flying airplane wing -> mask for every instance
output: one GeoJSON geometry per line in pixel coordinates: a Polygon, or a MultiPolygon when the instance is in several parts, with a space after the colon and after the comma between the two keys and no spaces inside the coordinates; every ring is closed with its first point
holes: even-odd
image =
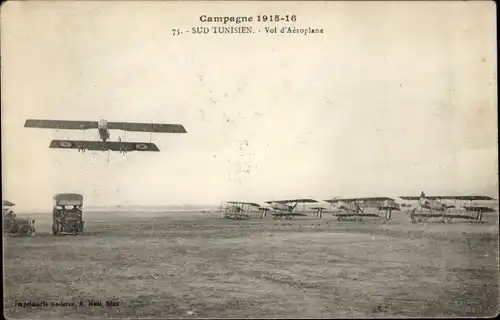
{"type": "Polygon", "coordinates": [[[81,130],[90,129],[94,129],[98,127],[98,122],[94,121],[83,121],[61,120],[49,120],[31,119],[27,119],[24,126],[30,128],[37,128],[56,129],[81,130]]]}
{"type": "Polygon", "coordinates": [[[119,122],[107,122],[108,129],[122,130],[127,131],[152,132],[167,133],[187,133],[183,125],[177,124],[170,124],[148,123],[141,123],[119,122]]]}
{"type": "Polygon", "coordinates": [[[149,151],[156,152],[160,151],[158,147],[153,143],[135,142],[115,142],[105,141],[107,142],[99,141],[65,140],[52,140],[49,148],[68,149],[81,149],[93,151],[124,151],[128,152],[133,151],[149,151]]]}

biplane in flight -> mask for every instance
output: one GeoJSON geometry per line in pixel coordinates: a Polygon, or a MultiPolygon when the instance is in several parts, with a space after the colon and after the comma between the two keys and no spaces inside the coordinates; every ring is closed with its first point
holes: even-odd
{"type": "Polygon", "coordinates": [[[358,198],[336,198],[323,201],[330,203],[332,208],[331,211],[332,215],[336,216],[338,220],[345,220],[352,218],[359,221],[363,219],[363,217],[373,217],[382,218],[386,221],[391,219],[392,215],[392,211],[400,211],[400,206],[396,203],[394,199],[387,197],[362,197],[358,198]],[[337,210],[332,209],[335,206],[337,210]]]}
{"type": "Polygon", "coordinates": [[[248,213],[251,207],[260,208],[259,204],[247,202],[231,201],[227,201],[225,207],[222,211],[222,217],[225,219],[229,219],[240,220],[249,218],[248,213]]]}
{"type": "Polygon", "coordinates": [[[481,222],[483,217],[483,212],[495,212],[495,209],[489,206],[473,203],[473,201],[492,201],[496,200],[488,196],[477,195],[461,196],[427,196],[422,191],[420,196],[400,196],[401,199],[413,201],[417,200],[417,207],[411,211],[411,217],[412,223],[416,223],[419,220],[426,221],[430,218],[448,219],[443,222],[448,222],[455,218],[458,219],[463,219],[476,222],[481,222]],[[442,201],[453,201],[453,204],[445,203],[442,201]],[[476,214],[460,214],[465,212],[471,212],[476,214]],[[457,207],[457,201],[460,201],[460,205],[457,207]],[[428,212],[424,212],[424,208],[428,210],[428,212]]]}
{"type": "Polygon", "coordinates": [[[271,215],[273,215],[274,219],[280,219],[284,217],[286,220],[290,220],[297,216],[307,216],[307,214],[302,213],[294,211],[299,203],[317,203],[318,201],[311,199],[290,199],[292,200],[265,201],[270,207],[269,211],[271,215]]]}
{"type": "Polygon", "coordinates": [[[28,119],[23,127],[34,128],[70,130],[82,130],[97,129],[101,141],[70,140],[52,140],[48,148],[65,149],[76,149],[80,152],[85,152],[86,150],[95,151],[118,151],[123,154],[132,151],[143,151],[158,152],[160,151],[156,144],[149,142],[123,142],[119,136],[117,141],[108,141],[110,137],[110,130],[118,130],[139,132],[160,133],[187,133],[183,125],[177,124],[144,123],[122,122],[109,122],[102,119],[97,121],[50,120],[28,119]]]}

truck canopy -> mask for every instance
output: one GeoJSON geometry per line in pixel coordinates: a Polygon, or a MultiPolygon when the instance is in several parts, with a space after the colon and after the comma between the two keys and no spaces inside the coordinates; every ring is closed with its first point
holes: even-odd
{"type": "Polygon", "coordinates": [[[59,193],[53,196],[53,200],[54,200],[56,205],[83,205],[83,196],[79,194],[73,193],[59,193]]]}
{"type": "Polygon", "coordinates": [[[14,206],[15,204],[10,201],[6,200],[3,200],[3,206],[6,207],[14,206]]]}

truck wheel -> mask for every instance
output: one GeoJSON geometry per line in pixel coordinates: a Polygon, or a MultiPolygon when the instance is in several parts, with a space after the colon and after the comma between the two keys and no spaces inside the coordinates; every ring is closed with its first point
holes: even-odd
{"type": "Polygon", "coordinates": [[[18,229],[18,233],[20,236],[24,236],[28,235],[30,230],[29,225],[25,224],[21,224],[23,225],[20,225],[18,229]]]}
{"type": "Polygon", "coordinates": [[[4,231],[7,232],[12,232],[13,230],[12,231],[13,227],[13,224],[11,220],[4,220],[4,231]]]}

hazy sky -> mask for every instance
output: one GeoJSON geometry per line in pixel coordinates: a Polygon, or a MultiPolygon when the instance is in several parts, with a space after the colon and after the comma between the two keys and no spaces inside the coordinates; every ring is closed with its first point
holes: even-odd
{"type": "MultiPolygon", "coordinates": [[[[23,207],[50,207],[55,192],[82,192],[88,205],[125,204],[216,204],[228,199],[252,201],[297,197],[330,198],[336,196],[418,195],[422,189],[429,194],[497,193],[497,124],[495,7],[493,2],[339,3],[211,3],[127,2],[6,2],[1,11],[2,99],[2,172],[4,197],[23,207]],[[187,135],[153,134],[152,139],[162,152],[117,154],[97,153],[48,149],[49,141],[56,138],[95,139],[98,133],[23,128],[26,118],[155,122],[184,124],[187,135]],[[172,29],[202,26],[199,15],[254,15],[268,13],[297,14],[296,27],[325,28],[322,35],[192,35],[172,36],[172,29]]],[[[149,133],[126,133],[127,140],[150,141],[149,133]]],[[[126,134],[113,130],[111,140],[126,134]]]]}

